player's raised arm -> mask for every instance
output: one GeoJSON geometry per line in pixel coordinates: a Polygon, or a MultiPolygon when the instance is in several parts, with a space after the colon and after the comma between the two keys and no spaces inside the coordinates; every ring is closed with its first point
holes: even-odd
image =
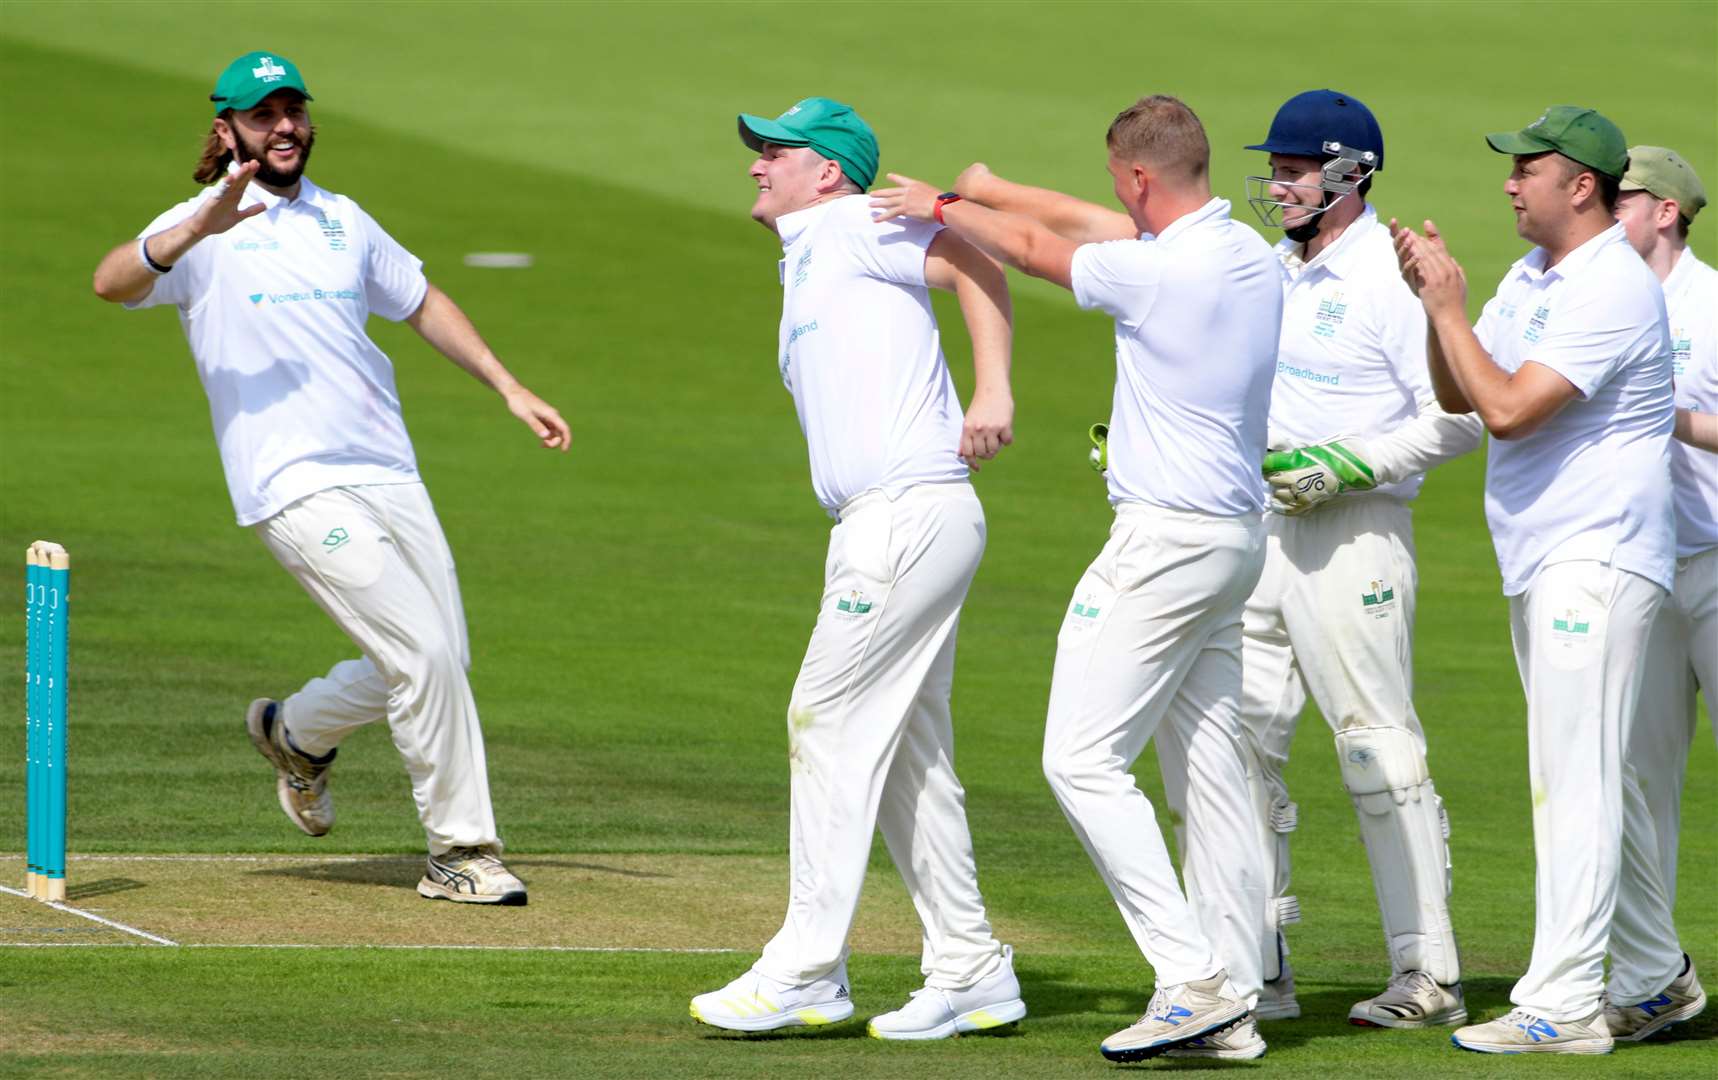
{"type": "Polygon", "coordinates": [[[569,427],[557,410],[521,384],[506,368],[490,348],[470,320],[454,301],[432,283],[428,285],[423,302],[405,321],[427,342],[449,359],[501,395],[512,413],[532,430],[545,448],[567,451],[570,445],[569,427]]]}
{"type": "Polygon", "coordinates": [[[224,181],[222,187],[185,220],[163,231],[139,240],[123,242],[110,251],[97,267],[92,282],[95,293],[104,301],[124,303],[140,300],[152,291],[156,279],[169,272],[182,256],[204,238],[228,231],[240,222],[267,209],[261,202],[240,210],[240,204],[250,181],[261,166],[253,159],[241,167],[224,181]]]}
{"type": "Polygon", "coordinates": [[[939,233],[928,248],[925,269],[928,285],[956,293],[973,346],[974,390],[963,423],[960,453],[972,469],[979,470],[978,461],[991,459],[1013,441],[1012,423],[1014,407],[1010,385],[1012,324],[1011,303],[1004,272],[995,262],[950,230],[939,233]]]}
{"type": "Polygon", "coordinates": [[[1026,215],[1000,212],[963,199],[928,184],[900,174],[889,174],[896,187],[878,189],[872,193],[871,204],[880,222],[903,217],[946,224],[986,254],[1021,271],[1070,289],[1073,253],[1080,245],[1026,215]]]}
{"type": "Polygon", "coordinates": [[[1017,183],[995,174],[983,163],[973,163],[957,177],[953,190],[963,198],[988,208],[1029,217],[1061,236],[1080,244],[1137,237],[1139,230],[1128,215],[1054,190],[1017,183]]]}

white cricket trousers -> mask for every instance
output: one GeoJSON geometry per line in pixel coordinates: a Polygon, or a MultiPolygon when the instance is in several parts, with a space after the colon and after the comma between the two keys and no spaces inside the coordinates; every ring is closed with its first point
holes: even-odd
{"type": "Polygon", "coordinates": [[[981,897],[961,786],[954,772],[951,695],[959,612],[984,550],[986,531],[982,508],[969,483],[915,485],[892,501],[880,492],[865,493],[844,506],[832,531],[820,611],[789,705],[791,887],[785,921],[755,967],[783,983],[802,984],[826,975],[843,961],[876,827],[880,829],[923,925],[922,970],[929,986],[962,989],[992,973],[1001,963],[1002,947],[992,934],[981,897]]]}
{"type": "Polygon", "coordinates": [[[1265,527],[1259,515],[1227,517],[1124,502],[1118,506],[1108,542],[1080,580],[1059,633],[1045,736],[1043,767],[1053,793],[1103,879],[1161,987],[1207,978],[1227,966],[1212,944],[1218,938],[1253,943],[1237,950],[1227,974],[1237,994],[1254,1001],[1261,986],[1260,955],[1267,881],[1245,773],[1240,720],[1242,607],[1261,575],[1265,527]],[[1155,732],[1185,765],[1186,897],[1181,890],[1152,806],[1128,770],[1155,732]]]}
{"type": "Polygon", "coordinates": [[[312,679],[284,701],[282,717],[294,744],[307,755],[325,755],[355,728],[386,718],[395,745],[405,763],[430,853],[439,855],[454,847],[499,845],[490,796],[482,731],[467,677],[471,655],[453,558],[423,483],[332,488],[306,497],[252,527],[265,545],[364,654],[362,658],[336,663],[325,677],[312,679]]]}
{"type": "MultiPolygon", "coordinates": [[[[1411,734],[1423,757],[1427,743],[1413,703],[1413,638],[1417,585],[1417,568],[1410,506],[1384,496],[1349,496],[1301,516],[1268,515],[1265,568],[1244,612],[1242,719],[1252,760],[1271,805],[1254,810],[1270,818],[1260,826],[1270,834],[1267,866],[1273,870],[1270,897],[1286,897],[1290,890],[1289,836],[1297,815],[1283,776],[1298,720],[1310,694],[1333,733],[1356,727],[1398,727],[1411,734]]],[[[1446,899],[1446,851],[1418,851],[1408,862],[1423,873],[1434,869],[1436,881],[1402,881],[1403,866],[1390,857],[1373,866],[1376,893],[1395,917],[1383,920],[1393,972],[1426,971],[1446,985],[1460,980],[1460,967],[1446,899]]],[[[1265,978],[1280,976],[1276,910],[1267,915],[1265,978]]],[[[1226,958],[1231,942],[1219,943],[1226,958]]]]}
{"type": "MultiPolygon", "coordinates": [[[[1697,722],[1696,691],[1705,696],[1709,711],[1715,709],[1714,693],[1718,691],[1718,547],[1678,561],[1674,589],[1659,610],[1649,637],[1640,705],[1630,739],[1628,759],[1644,782],[1645,800],[1657,842],[1661,876],[1673,905],[1675,900],[1681,798],[1688,754],[1697,722]]],[[[1625,817],[1625,832],[1639,833],[1641,826],[1625,817]]]]}
{"type": "Polygon", "coordinates": [[[1681,972],[1682,959],[1637,773],[1625,754],[1640,697],[1648,633],[1666,591],[1651,580],[1593,561],[1570,561],[1543,567],[1522,594],[1509,598],[1512,640],[1526,699],[1536,878],[1534,943],[1529,969],[1512,990],[1513,1003],[1555,1022],[1584,1018],[1600,1007],[1605,986],[1603,966],[1608,947],[1618,1001],[1631,1002],[1649,998],[1681,972]],[[1648,823],[1646,834],[1625,832],[1624,820],[1648,823]]]}

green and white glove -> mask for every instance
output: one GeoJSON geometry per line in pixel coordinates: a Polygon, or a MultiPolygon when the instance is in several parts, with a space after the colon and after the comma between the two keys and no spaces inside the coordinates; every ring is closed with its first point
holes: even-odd
{"type": "Polygon", "coordinates": [[[1097,472],[1103,475],[1107,470],[1107,442],[1108,426],[1104,423],[1094,423],[1090,428],[1088,433],[1093,446],[1088,456],[1089,465],[1097,472]]]}
{"type": "Polygon", "coordinates": [[[1293,516],[1305,513],[1347,491],[1373,489],[1378,485],[1375,470],[1369,462],[1365,444],[1356,438],[1344,437],[1325,443],[1294,449],[1268,452],[1263,463],[1263,474],[1270,487],[1275,511],[1293,516]]]}

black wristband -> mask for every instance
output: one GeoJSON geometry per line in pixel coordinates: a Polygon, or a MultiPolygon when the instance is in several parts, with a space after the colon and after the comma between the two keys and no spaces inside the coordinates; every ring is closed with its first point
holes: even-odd
{"type": "Polygon", "coordinates": [[[172,266],[158,263],[149,253],[147,247],[147,237],[139,239],[139,251],[140,257],[149,270],[158,275],[163,275],[171,271],[172,266]]]}

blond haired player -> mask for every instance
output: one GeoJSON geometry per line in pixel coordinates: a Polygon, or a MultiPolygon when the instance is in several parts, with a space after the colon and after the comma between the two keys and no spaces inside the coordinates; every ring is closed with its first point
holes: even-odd
{"type": "Polygon", "coordinates": [[[927,981],[902,1008],[872,1018],[868,1033],[884,1040],[938,1039],[1018,1021],[1026,1012],[1008,949],[991,932],[979,888],[962,787],[954,771],[950,699],[960,612],[986,543],[984,514],[967,473],[1012,440],[1010,305],[1003,272],[957,235],[916,222],[875,223],[863,194],[874,178],[880,151],[873,131],[851,108],[826,97],[802,99],[776,119],[741,114],[739,136],[757,155],[748,172],[758,187],[751,216],[780,239],[783,297],[776,360],[806,437],[813,490],[833,519],[821,606],[788,708],[791,874],[786,919],[755,965],[725,986],[693,998],[689,1013],[705,1024],[742,1032],[831,1023],[852,1016],[846,945],[878,826],[923,923],[922,971],[927,981]],[[964,418],[942,350],[928,289],[954,290],[973,341],[975,389],[964,418]]]}
{"type": "Polygon", "coordinates": [[[163,214],[104,258],[93,276],[97,295],[132,308],[175,306],[202,379],[238,524],[250,529],[360,649],[363,658],[341,662],[282,702],[259,698],[246,714],[248,736],[276,770],[280,806],[301,831],[319,837],[335,824],[328,774],[341,740],[356,728],[385,718],[408,771],[430,854],[419,894],[467,903],[524,904],[527,890],[504,865],[490,798],[482,732],[467,676],[469,646],[453,558],[417,470],[389,360],[364,333],[369,314],[407,323],[430,344],[492,389],[545,447],[566,450],[569,430],[557,411],[513,379],[455,303],[426,279],[421,264],[351,199],[323,189],[302,176],[314,143],[305,84],[295,65],[277,53],[253,52],[235,59],[216,81],[214,121],[197,179],[213,186],[163,214]]]}
{"type": "MultiPolygon", "coordinates": [[[[1651,819],[1625,818],[1624,833],[1642,838],[1651,828],[1667,899],[1675,905],[1682,783],[1696,720],[1696,691],[1705,696],[1710,711],[1718,681],[1718,426],[1718,273],[1687,246],[1688,227],[1707,202],[1703,186],[1691,166],[1673,151],[1662,147],[1632,146],[1615,213],[1629,241],[1662,283],[1670,328],[1676,426],[1671,455],[1677,561],[1673,586],[1653,623],[1647,647],[1640,705],[1629,740],[1629,762],[1644,778],[1644,805],[1651,819]]],[[[1707,1000],[1690,959],[1685,956],[1682,972],[1658,993],[1639,997],[1640,989],[1616,979],[1606,1001],[1606,1024],[1613,1038],[1636,1042],[1701,1013],[1707,1000]]],[[[1612,934],[1632,932],[1633,922],[1620,919],[1612,934]]]]}
{"type": "Polygon", "coordinates": [[[1242,607],[1263,566],[1265,487],[1259,473],[1282,308],[1279,270],[1268,246],[1250,229],[1231,221],[1228,202],[1211,195],[1205,128],[1183,101],[1160,95],[1144,98],[1117,116],[1107,132],[1108,166],[1122,214],[1056,192],[1010,184],[976,167],[948,194],[903,177],[873,200],[886,216],[942,221],[998,259],[1073,291],[1078,304],[1115,318],[1117,378],[1107,440],[1109,493],[1116,513],[1108,542],[1075,587],[1058,639],[1043,753],[1044,770],[1058,802],[1097,867],[1158,982],[1144,1016],[1100,1045],[1105,1058],[1131,1062],[1167,1053],[1229,1058],[1256,1058],[1267,1049],[1248,1013],[1260,986],[1261,918],[1266,894],[1257,835],[1252,827],[1240,723],[1242,607]],[[1183,896],[1150,803],[1127,770],[1154,735],[1179,742],[1188,765],[1188,895],[1183,896]],[[1249,944],[1221,957],[1212,942],[1220,925],[1249,944]]]}

